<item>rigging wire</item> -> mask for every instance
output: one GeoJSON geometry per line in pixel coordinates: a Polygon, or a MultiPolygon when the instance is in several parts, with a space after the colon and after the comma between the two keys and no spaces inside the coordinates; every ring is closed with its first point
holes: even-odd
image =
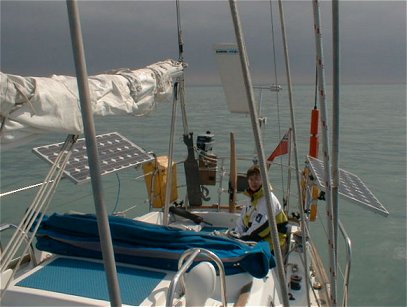
{"type": "MultiPolygon", "coordinates": [[[[278,87],[279,81],[278,83],[277,62],[276,50],[275,45],[276,45],[275,40],[274,21],[273,17],[272,0],[269,1],[270,15],[271,32],[272,48],[272,55],[274,70],[273,68],[274,74],[274,82],[278,87]]],[[[276,99],[277,114],[278,132],[278,136],[279,136],[278,140],[281,140],[281,135],[282,135],[281,131],[280,108],[279,97],[279,93],[277,90],[275,95],[276,99]]],[[[284,195],[285,188],[284,171],[283,167],[281,162],[280,169],[281,179],[283,195],[284,195]]],[[[283,197],[283,203],[287,202],[286,198],[289,198],[284,196],[283,197]]],[[[280,157],[280,160],[282,160],[282,157],[280,157]]],[[[288,207],[287,210],[289,209],[288,207]]]]}
{"type": "Polygon", "coordinates": [[[115,206],[113,210],[112,209],[112,213],[113,215],[116,211],[118,206],[120,194],[121,188],[121,183],[120,178],[118,174],[119,173],[116,173],[116,177],[118,181],[118,187],[116,199],[115,206]]]}
{"type": "MultiPolygon", "coordinates": [[[[189,130],[186,110],[185,95],[184,72],[178,79],[179,83],[178,88],[179,93],[177,92],[174,94],[179,96],[175,97],[180,102],[181,110],[184,135],[189,135],[189,130]]],[[[179,62],[181,62],[183,66],[183,71],[187,66],[184,61],[184,55],[183,57],[184,47],[181,18],[180,4],[179,0],[176,0],[176,16],[177,24],[178,46],[179,62]]]]}
{"type": "Polygon", "coordinates": [[[179,58],[178,60],[183,63],[183,47],[184,43],[183,42],[182,31],[181,20],[180,9],[179,0],[177,0],[176,3],[177,22],[178,43],[179,58]]]}

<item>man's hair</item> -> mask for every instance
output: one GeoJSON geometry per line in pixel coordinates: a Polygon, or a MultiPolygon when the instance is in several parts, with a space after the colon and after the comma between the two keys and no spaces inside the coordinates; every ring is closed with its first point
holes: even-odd
{"type": "Polygon", "coordinates": [[[256,165],[252,165],[247,171],[246,176],[248,179],[250,176],[257,175],[261,175],[261,174],[260,170],[259,165],[255,164],[256,165]]]}

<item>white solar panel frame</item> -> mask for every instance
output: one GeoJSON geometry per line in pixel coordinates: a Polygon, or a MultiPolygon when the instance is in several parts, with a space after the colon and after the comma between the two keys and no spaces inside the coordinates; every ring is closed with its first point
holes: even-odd
{"type": "MultiPolygon", "coordinates": [[[[338,191],[341,196],[350,201],[356,204],[380,214],[386,217],[389,213],[386,209],[357,175],[351,173],[345,170],[339,169],[339,186],[338,191]]],[[[325,170],[324,164],[321,160],[308,156],[308,160],[312,174],[317,181],[318,185],[321,190],[325,191],[325,182],[324,178],[325,170]]]]}
{"type": "MultiPolygon", "coordinates": [[[[100,165],[101,176],[145,163],[154,160],[154,156],[129,140],[117,132],[112,132],[96,136],[100,165]]],[[[75,144],[70,158],[63,173],[75,183],[83,183],[90,180],[88,161],[86,149],[85,138],[80,138],[75,144]]],[[[55,160],[61,149],[63,143],[57,143],[33,148],[34,153],[44,160],[53,165],[55,160]]]]}

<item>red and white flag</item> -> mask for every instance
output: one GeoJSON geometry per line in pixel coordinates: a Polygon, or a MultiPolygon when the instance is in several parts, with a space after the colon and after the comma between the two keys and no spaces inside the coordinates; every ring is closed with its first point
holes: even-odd
{"type": "Polygon", "coordinates": [[[289,149],[289,145],[290,133],[291,129],[289,129],[285,134],[275,149],[272,153],[267,159],[268,162],[271,163],[277,157],[288,153],[289,149]]]}

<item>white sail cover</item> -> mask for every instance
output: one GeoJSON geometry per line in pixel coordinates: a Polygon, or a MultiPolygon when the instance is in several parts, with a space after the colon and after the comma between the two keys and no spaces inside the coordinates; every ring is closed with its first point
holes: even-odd
{"type": "MultiPolygon", "coordinates": [[[[66,134],[82,134],[83,128],[76,77],[54,75],[50,77],[25,77],[0,73],[0,97],[1,145],[2,149],[29,141],[41,134],[52,132],[58,132],[66,134]]],[[[150,112],[153,108],[156,102],[168,101],[172,94],[173,86],[173,79],[182,74],[183,68],[182,63],[172,60],[159,62],[138,70],[123,69],[107,73],[89,77],[89,89],[94,115],[121,115],[128,114],[140,116],[150,112]]]]}

